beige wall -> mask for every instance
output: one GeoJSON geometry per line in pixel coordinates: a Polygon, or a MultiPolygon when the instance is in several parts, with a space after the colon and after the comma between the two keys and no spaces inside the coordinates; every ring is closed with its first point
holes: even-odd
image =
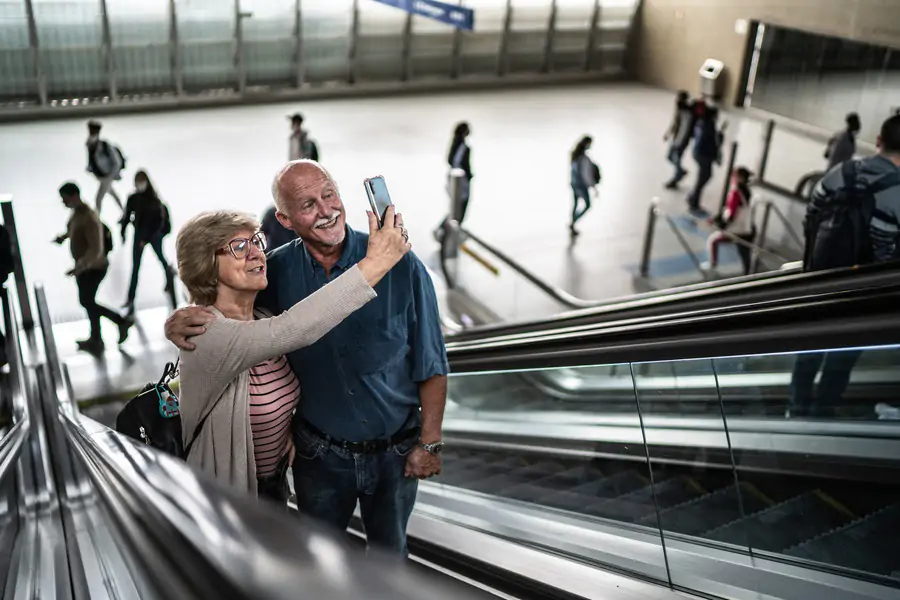
{"type": "Polygon", "coordinates": [[[736,33],[735,24],[738,19],[754,20],[900,48],[900,0],[643,0],[637,18],[629,61],[630,70],[641,81],[672,89],[686,89],[694,93],[699,92],[699,68],[705,58],[715,58],[723,61],[728,69],[725,102],[733,103],[742,65],[747,36],[736,33]]]}

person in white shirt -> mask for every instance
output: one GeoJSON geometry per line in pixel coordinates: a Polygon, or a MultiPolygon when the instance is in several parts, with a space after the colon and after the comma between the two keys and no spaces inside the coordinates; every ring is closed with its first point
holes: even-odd
{"type": "Polygon", "coordinates": [[[121,172],[124,168],[125,164],[124,158],[118,148],[106,140],[100,139],[100,133],[102,126],[100,122],[92,120],[87,123],[89,135],[86,144],[88,159],[87,171],[95,176],[100,183],[95,202],[97,214],[100,214],[103,199],[108,193],[112,196],[121,210],[123,210],[123,204],[113,186],[113,182],[121,179],[121,172]]]}

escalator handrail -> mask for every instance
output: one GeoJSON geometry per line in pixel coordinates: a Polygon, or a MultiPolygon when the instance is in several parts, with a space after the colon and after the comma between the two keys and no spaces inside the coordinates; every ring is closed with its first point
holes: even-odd
{"type": "Polygon", "coordinates": [[[25,371],[20,342],[20,330],[18,315],[8,293],[8,288],[4,284],[0,290],[6,335],[7,351],[7,358],[10,370],[9,386],[11,395],[11,405],[14,424],[0,441],[0,482],[6,477],[9,471],[15,464],[30,429],[30,421],[25,394],[25,371]]]}
{"type": "MultiPolygon", "coordinates": [[[[669,296],[673,293],[672,289],[656,290],[617,298],[598,300],[587,300],[573,295],[566,291],[543,280],[496,247],[474,234],[468,229],[461,228],[461,232],[468,238],[473,240],[510,268],[570,310],[592,309],[604,307],[617,307],[621,305],[629,305],[635,302],[669,296]]],[[[726,280],[708,281],[677,287],[677,293],[715,290],[725,287],[762,281],[787,276],[782,272],[776,271],[730,278],[726,280]]]]}
{"type": "Polygon", "coordinates": [[[449,342],[447,348],[452,372],[479,371],[636,362],[797,352],[826,349],[896,345],[900,340],[900,319],[895,318],[900,300],[900,285],[881,290],[861,289],[703,311],[689,311],[670,315],[609,322],[581,328],[563,328],[538,334],[499,337],[471,342],[449,342]]]}
{"type": "Polygon", "coordinates": [[[793,299],[803,296],[849,290],[879,288],[900,285],[900,261],[845,269],[787,274],[771,273],[762,276],[737,278],[724,282],[703,284],[637,296],[588,309],[566,312],[548,318],[484,326],[466,330],[452,336],[448,341],[469,341],[490,340],[506,335],[545,332],[578,325],[590,325],[602,322],[611,322],[653,315],[669,315],[674,312],[699,308],[729,308],[749,298],[761,302],[778,299],[793,299]]]}
{"type": "Polygon", "coordinates": [[[52,320],[46,295],[45,289],[42,283],[38,282],[34,284],[35,302],[45,350],[46,362],[50,371],[50,381],[54,388],[61,409],[69,414],[75,414],[77,410],[76,404],[69,379],[64,374],[64,367],[61,360],[53,331],[52,320]]]}
{"type": "MultiPolygon", "coordinates": [[[[428,600],[448,600],[448,596],[407,572],[394,560],[380,561],[377,555],[365,557],[350,554],[333,532],[311,521],[291,518],[286,522],[275,505],[257,504],[253,498],[222,488],[188,466],[185,462],[133,441],[92,420],[68,410],[60,402],[58,417],[73,450],[81,459],[92,483],[119,533],[144,569],[161,597],[234,598],[293,598],[301,588],[312,597],[362,597],[428,600]]],[[[56,361],[57,367],[49,370],[51,377],[61,376],[65,381],[52,381],[54,390],[70,390],[66,372],[59,360],[51,326],[43,330],[47,360],[56,361]]],[[[34,290],[40,324],[51,322],[46,296],[42,289],[34,290]]]]}
{"type": "Polygon", "coordinates": [[[575,336],[594,338],[607,332],[627,328],[636,333],[649,328],[657,328],[694,321],[703,321],[706,326],[710,321],[729,319],[782,308],[801,308],[841,301],[858,300],[876,295],[900,291],[900,278],[895,285],[880,287],[862,287],[857,289],[839,290],[820,293],[807,293],[786,297],[734,303],[720,306],[696,308],[676,307],[670,312],[627,317],[573,325],[562,323],[555,319],[547,319],[547,323],[560,323],[556,327],[535,331],[524,331],[492,336],[488,338],[464,339],[451,338],[447,343],[447,351],[451,354],[464,350],[492,347],[526,345],[530,343],[543,343],[575,336]]]}

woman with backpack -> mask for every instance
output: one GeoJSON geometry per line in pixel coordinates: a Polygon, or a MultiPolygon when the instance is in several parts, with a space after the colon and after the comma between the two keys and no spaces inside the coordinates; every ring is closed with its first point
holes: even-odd
{"type": "Polygon", "coordinates": [[[592,146],[592,137],[584,136],[576,145],[570,156],[570,183],[573,193],[573,201],[572,220],[570,226],[570,232],[573,237],[579,234],[575,227],[578,220],[583,217],[590,208],[590,190],[595,190],[601,179],[599,167],[588,157],[587,150],[592,146]],[[579,209],[579,199],[585,203],[583,209],[579,209]]]}
{"type": "Polygon", "coordinates": [[[127,300],[124,306],[127,310],[127,314],[133,314],[140,267],[144,248],[149,244],[158,258],[165,272],[166,284],[164,290],[167,294],[173,310],[177,307],[174,285],[175,272],[164,256],[162,245],[163,239],[172,230],[168,209],[160,199],[145,170],[140,170],[134,175],[135,192],[129,195],[121,223],[121,235],[124,243],[128,224],[134,225],[133,254],[133,264],[131,280],[127,300]]]}

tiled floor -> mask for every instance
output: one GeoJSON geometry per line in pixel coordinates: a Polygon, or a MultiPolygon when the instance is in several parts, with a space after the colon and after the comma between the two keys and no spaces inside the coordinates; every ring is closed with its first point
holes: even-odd
{"type": "MultiPolygon", "coordinates": [[[[429,233],[447,211],[445,154],[454,123],[464,119],[470,121],[474,179],[466,227],[508,254],[542,278],[583,299],[604,299],[627,295],[643,288],[635,282],[650,200],[657,195],[672,214],[681,213],[683,192],[665,192],[661,184],[669,175],[662,135],[670,118],[671,94],[636,84],[599,84],[586,86],[476,93],[342,100],[105,117],[104,136],[122,147],[129,165],[118,191],[126,195],[135,169],[146,168],[172,213],[175,228],[202,210],[230,207],[259,214],[270,203],[270,180],[286,158],[287,113],[302,110],[325,163],[340,185],[351,225],[363,227],[366,203],[361,179],[378,173],[385,175],[394,200],[406,219],[416,251],[433,266],[437,246],[429,233]],[[603,171],[599,200],[581,222],[582,234],[573,245],[566,230],[572,207],[568,179],[568,152],[582,134],[594,136],[592,155],[603,171]]],[[[71,266],[67,248],[50,243],[64,227],[68,215],[55,191],[62,182],[75,179],[91,201],[97,185],[85,172],[84,120],[68,120],[4,125],[0,130],[0,193],[12,193],[28,280],[45,282],[54,320],[60,322],[84,319],[73,282],[62,274],[71,266]]],[[[662,232],[655,242],[651,274],[700,279],[672,234],[662,232]]],[[[117,235],[110,273],[100,290],[99,299],[116,308],[124,302],[130,271],[130,247],[120,246],[117,235]]],[[[153,256],[145,256],[138,293],[138,309],[165,307],[163,272],[153,256]]],[[[732,118],[729,134],[742,142],[740,162],[755,165],[761,142],[761,124],[732,118]]],[[[775,179],[795,180],[786,147],[795,146],[804,157],[814,149],[794,140],[782,140],[769,169],[775,179]]],[[[507,286],[495,278],[478,287],[485,303],[524,285],[507,286]]],[[[717,208],[723,184],[721,168],[707,189],[704,204],[717,208]]],[[[101,217],[113,227],[120,213],[108,196],[101,217]]],[[[161,316],[143,324],[149,340],[159,340],[161,316]]],[[[86,321],[65,330],[69,339],[86,335],[86,321]]],[[[690,233],[691,245],[702,253],[705,230],[690,233]]],[[[174,260],[174,235],[166,240],[166,254],[174,260]]]]}

